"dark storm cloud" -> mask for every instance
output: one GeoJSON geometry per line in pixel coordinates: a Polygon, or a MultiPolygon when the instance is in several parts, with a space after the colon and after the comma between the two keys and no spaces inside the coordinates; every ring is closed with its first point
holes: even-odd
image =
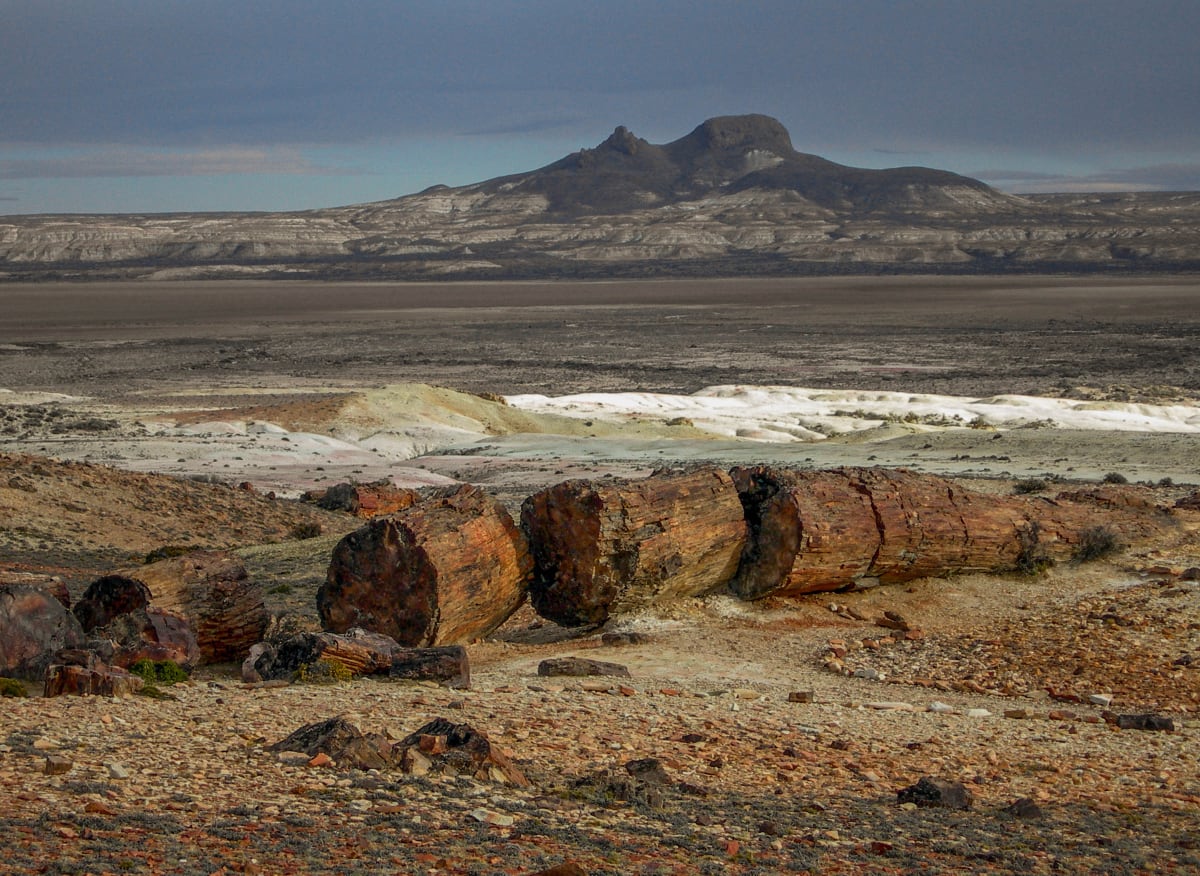
{"type": "Polygon", "coordinates": [[[4,33],[0,64],[0,139],[10,142],[179,144],[336,143],[378,137],[546,130],[552,123],[593,136],[623,122],[657,140],[681,135],[707,115],[759,110],[782,118],[797,144],[847,142],[866,148],[915,149],[927,144],[1041,147],[1196,147],[1200,102],[1200,5],[1191,0],[1008,2],[853,0],[745,0],[734,2],[514,0],[360,1],[350,4],[284,0],[91,0],[0,1],[4,33]]]}
{"type": "Polygon", "coordinates": [[[316,164],[289,150],[274,150],[235,148],[175,153],[140,150],[105,151],[42,158],[0,159],[0,179],[52,179],[173,176],[201,176],[235,174],[329,175],[343,173],[362,172],[316,164]]]}

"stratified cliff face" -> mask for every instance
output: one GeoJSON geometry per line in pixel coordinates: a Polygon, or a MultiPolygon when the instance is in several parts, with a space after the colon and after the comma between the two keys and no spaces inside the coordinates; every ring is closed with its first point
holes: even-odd
{"type": "Polygon", "coordinates": [[[0,278],[107,277],[303,276],[332,278],[537,277],[671,275],[903,270],[948,271],[1063,270],[1191,270],[1200,268],[1200,193],[1169,193],[1019,197],[1003,194],[972,178],[919,166],[881,170],[851,168],[795,150],[784,126],[764,115],[711,118],[677,141],[655,146],[620,126],[603,142],[540,169],[455,188],[437,186],[414,195],[374,203],[294,213],[0,217],[0,278]]]}

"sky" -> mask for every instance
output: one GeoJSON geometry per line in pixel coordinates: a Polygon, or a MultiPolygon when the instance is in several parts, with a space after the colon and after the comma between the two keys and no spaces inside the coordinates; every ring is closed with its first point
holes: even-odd
{"type": "Polygon", "coordinates": [[[863,168],[920,165],[972,175],[1007,191],[1200,190],[1200,1],[1186,0],[431,0],[0,0],[0,214],[310,209],[394,198],[435,184],[462,185],[539,167],[602,141],[620,124],[654,144],[675,140],[712,116],[762,112],[782,121],[798,150],[863,168]]]}

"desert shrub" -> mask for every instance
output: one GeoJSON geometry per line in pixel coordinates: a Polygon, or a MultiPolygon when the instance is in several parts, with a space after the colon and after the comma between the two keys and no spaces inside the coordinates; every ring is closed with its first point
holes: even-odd
{"type": "Polygon", "coordinates": [[[286,595],[293,592],[292,584],[285,582],[273,586],[267,590],[267,594],[275,594],[286,595]]]}
{"type": "Polygon", "coordinates": [[[171,660],[155,661],[141,659],[133,663],[129,668],[130,672],[142,678],[148,685],[161,684],[171,685],[185,681],[189,678],[189,673],[178,664],[171,660]]]}
{"type": "Polygon", "coordinates": [[[1103,483],[1110,484],[1124,484],[1128,483],[1128,479],[1124,475],[1117,472],[1109,472],[1103,476],[1103,483]]]}
{"type": "Polygon", "coordinates": [[[1032,522],[1029,526],[1021,530],[1018,534],[1020,549],[1015,564],[1015,569],[1025,574],[1034,575],[1041,573],[1055,564],[1053,559],[1048,556],[1040,542],[1040,528],[1037,522],[1032,522]]]}
{"type": "Polygon", "coordinates": [[[1049,488],[1049,484],[1046,480],[1038,478],[1029,478],[1018,481],[1014,486],[1013,491],[1017,494],[1030,494],[1044,491],[1049,488]]]}
{"type": "Polygon", "coordinates": [[[144,563],[148,564],[162,560],[186,555],[198,549],[194,546],[174,545],[165,545],[154,549],[145,556],[144,563]]]}
{"type": "Polygon", "coordinates": [[[1170,477],[1162,477],[1158,482],[1158,486],[1163,487],[1169,487],[1174,485],[1174,480],[1170,477]]]}
{"type": "Polygon", "coordinates": [[[351,680],[353,673],[340,661],[323,659],[310,663],[301,664],[295,675],[295,681],[299,683],[316,684],[334,684],[351,680]]]}
{"type": "Polygon", "coordinates": [[[315,538],[322,535],[322,528],[320,524],[316,522],[303,522],[297,524],[291,529],[290,534],[293,539],[300,540],[305,540],[315,538]]]}
{"type": "Polygon", "coordinates": [[[1073,559],[1077,562],[1084,562],[1101,558],[1118,550],[1119,546],[1116,534],[1106,527],[1101,526],[1088,529],[1081,533],[1079,545],[1074,552],[1073,559]]]}
{"type": "Polygon", "coordinates": [[[24,684],[20,680],[4,677],[0,677],[0,697],[25,697],[28,695],[24,684]]]}

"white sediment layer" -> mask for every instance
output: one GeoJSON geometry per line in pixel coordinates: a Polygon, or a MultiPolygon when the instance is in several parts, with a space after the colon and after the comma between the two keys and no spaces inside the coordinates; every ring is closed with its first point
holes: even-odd
{"type": "Polygon", "coordinates": [[[722,437],[777,442],[812,442],[898,423],[919,427],[936,428],[972,426],[999,429],[1042,427],[1083,430],[1200,433],[1200,406],[1188,404],[1161,405],[1008,395],[980,399],[919,393],[811,389],[781,386],[728,385],[709,387],[690,395],[638,392],[614,393],[587,393],[555,397],[529,394],[505,397],[510,406],[529,412],[557,414],[580,419],[601,419],[609,422],[685,419],[697,429],[722,437]]]}

